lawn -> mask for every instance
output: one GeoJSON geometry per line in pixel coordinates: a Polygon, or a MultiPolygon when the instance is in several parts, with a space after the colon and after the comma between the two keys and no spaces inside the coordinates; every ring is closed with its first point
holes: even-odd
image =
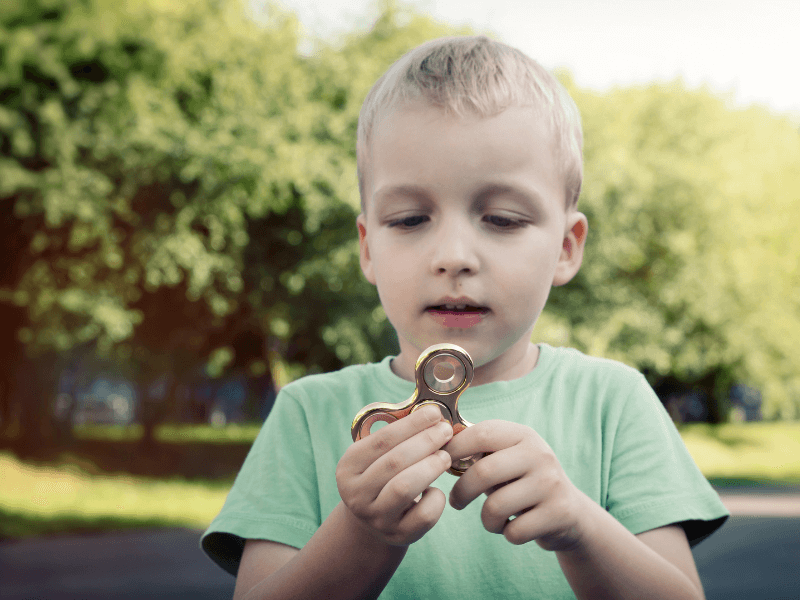
{"type": "Polygon", "coordinates": [[[204,528],[221,507],[232,481],[185,480],[177,478],[159,479],[121,474],[103,474],[68,464],[56,466],[40,465],[21,461],[7,452],[0,452],[0,539],[21,537],[66,531],[88,531],[160,526],[173,526],[204,528]]]}
{"type": "MultiPolygon", "coordinates": [[[[242,443],[252,444],[262,424],[238,424],[234,423],[223,427],[216,427],[209,425],[168,424],[157,427],[154,436],[157,441],[174,444],[196,443],[213,444],[242,443]]],[[[123,426],[119,425],[90,425],[75,426],[73,433],[75,438],[81,440],[135,441],[141,438],[143,431],[140,425],[123,426]]]]}
{"type": "MultiPolygon", "coordinates": [[[[126,473],[105,473],[84,461],[82,466],[64,460],[52,465],[21,461],[8,452],[0,452],[0,539],[74,531],[91,531],[140,527],[180,526],[200,529],[205,527],[220,509],[232,481],[231,477],[215,480],[134,476],[126,473]]],[[[747,423],[712,426],[702,424],[683,426],[681,433],[693,457],[705,475],[717,486],[766,483],[800,485],[800,422],[787,423],[747,423]]],[[[259,427],[232,426],[221,430],[203,427],[173,427],[160,430],[157,437],[170,446],[231,443],[250,444],[259,427]]],[[[134,429],[90,428],[76,432],[78,437],[129,442],[141,434],[134,429]]]]}
{"type": "Polygon", "coordinates": [[[705,476],[717,486],[757,484],[761,482],[796,485],[800,484],[800,422],[754,422],[718,425],[696,424],[683,426],[681,434],[692,456],[705,476]]]}

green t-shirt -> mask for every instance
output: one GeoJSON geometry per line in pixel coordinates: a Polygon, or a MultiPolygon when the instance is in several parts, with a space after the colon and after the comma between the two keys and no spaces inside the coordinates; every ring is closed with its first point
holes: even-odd
{"type": "MultiPolygon", "coordinates": [[[[573,483],[635,534],[672,523],[682,523],[693,545],[721,526],[728,514],[719,498],[697,468],[658,398],[640,373],[617,362],[589,357],[575,350],[542,345],[538,365],[520,379],[468,388],[461,397],[458,406],[464,418],[474,423],[493,418],[529,425],[550,445],[573,483]]],[[[202,548],[221,566],[235,575],[245,539],[266,539],[301,548],[340,501],[335,479],[335,466],[351,442],[350,424],[361,407],[375,401],[398,403],[410,397],[415,385],[393,374],[388,357],[380,363],[348,367],[334,373],[306,377],[284,387],[242,467],[222,509],[202,538],[202,548]]],[[[533,543],[515,546],[484,529],[480,520],[483,495],[460,512],[448,505],[436,526],[411,547],[380,598],[443,598],[575,598],[554,555],[533,543]]],[[[434,484],[448,494],[457,478],[445,472],[434,484]]]]}

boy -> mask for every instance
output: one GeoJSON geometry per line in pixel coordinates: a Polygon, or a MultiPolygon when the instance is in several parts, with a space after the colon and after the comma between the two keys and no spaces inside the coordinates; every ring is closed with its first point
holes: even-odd
{"type": "Polygon", "coordinates": [[[576,207],[582,176],[582,137],[578,110],[558,81],[522,53],[481,36],[435,40],[406,54],[373,86],[359,118],[358,163],[362,210],[357,220],[362,271],[377,288],[384,310],[398,334],[400,353],[378,364],[348,367],[336,373],[308,377],[283,388],[220,513],[204,536],[203,547],[216,562],[237,576],[235,598],[703,598],[690,546],[720,527],[728,513],[693,463],[657,398],[640,374],[622,365],[531,342],[531,332],[553,285],[565,285],[580,268],[588,224],[576,207]],[[416,357],[429,346],[444,341],[466,348],[475,362],[474,381],[460,399],[461,412],[475,425],[455,436],[437,409],[428,406],[351,444],[349,425],[357,410],[374,401],[397,403],[412,395],[416,357]],[[452,461],[481,452],[489,453],[458,478],[445,473],[452,461]]]}

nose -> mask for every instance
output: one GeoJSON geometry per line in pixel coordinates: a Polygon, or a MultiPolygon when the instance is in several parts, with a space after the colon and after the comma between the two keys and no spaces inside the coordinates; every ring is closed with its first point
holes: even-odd
{"type": "Polygon", "coordinates": [[[451,219],[441,224],[433,241],[434,247],[431,263],[431,269],[434,274],[453,276],[475,274],[479,268],[479,258],[477,252],[476,240],[469,223],[462,223],[457,219],[451,219]]]}

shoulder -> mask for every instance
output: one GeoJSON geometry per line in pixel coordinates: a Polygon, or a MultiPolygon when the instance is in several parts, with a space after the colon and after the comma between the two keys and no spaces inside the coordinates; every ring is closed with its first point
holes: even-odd
{"type": "Polygon", "coordinates": [[[295,411],[299,410],[307,415],[314,414],[317,420],[324,418],[341,419],[343,414],[355,413],[364,405],[381,398],[378,390],[384,390],[387,377],[388,367],[382,363],[372,363],[345,367],[337,371],[327,373],[307,375],[281,388],[275,406],[279,411],[287,409],[287,405],[293,405],[295,411]]]}
{"type": "Polygon", "coordinates": [[[543,353],[543,362],[548,372],[546,385],[549,393],[557,395],[559,403],[577,413],[591,415],[601,419],[608,426],[620,419],[631,404],[641,404],[657,410],[660,403],[644,376],[634,368],[615,360],[587,355],[575,349],[559,347],[546,347],[543,353]]]}
{"type": "Polygon", "coordinates": [[[294,381],[281,388],[281,393],[298,398],[311,394],[314,395],[336,393],[342,391],[352,390],[375,385],[381,367],[380,363],[365,364],[348,366],[332,372],[308,375],[294,381]]]}
{"type": "Polygon", "coordinates": [[[638,385],[645,381],[644,377],[637,369],[618,361],[611,359],[591,356],[573,348],[563,347],[553,347],[544,345],[543,348],[548,364],[551,368],[554,376],[567,377],[574,381],[601,383],[614,383],[630,385],[638,385]]]}
{"type": "Polygon", "coordinates": [[[381,363],[350,366],[328,373],[307,375],[282,387],[269,414],[266,419],[257,443],[268,449],[268,455],[275,455],[277,446],[295,456],[299,456],[305,451],[324,444],[325,450],[321,453],[327,456],[340,456],[351,442],[350,427],[353,417],[364,405],[374,401],[375,380],[380,380],[381,363]],[[313,440],[313,443],[298,443],[302,440],[313,440]]]}

